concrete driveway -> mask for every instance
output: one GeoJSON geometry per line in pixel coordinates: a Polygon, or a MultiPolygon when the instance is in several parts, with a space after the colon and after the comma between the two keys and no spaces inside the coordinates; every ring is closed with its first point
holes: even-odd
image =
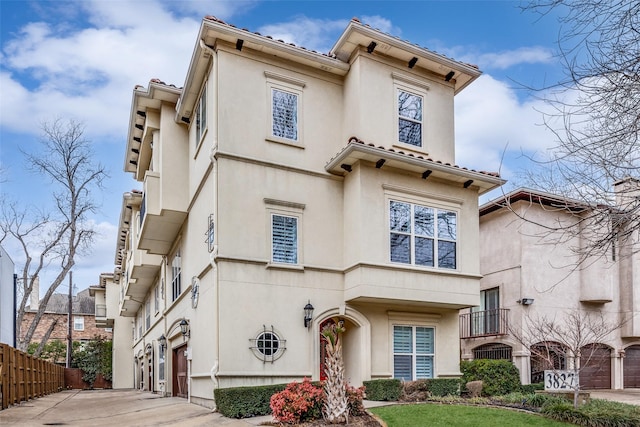
{"type": "Polygon", "coordinates": [[[612,390],[589,390],[590,396],[592,398],[616,401],[636,405],[640,405],[640,388],[634,388],[636,389],[612,390]]]}
{"type": "Polygon", "coordinates": [[[208,426],[245,427],[257,424],[258,418],[247,421],[226,418],[210,410],[188,402],[180,398],[162,398],[152,393],[133,390],[68,390],[38,398],[0,411],[0,426],[32,426],[55,425],[86,426],[115,426],[119,427],[140,426],[183,426],[187,427],[208,426]]]}

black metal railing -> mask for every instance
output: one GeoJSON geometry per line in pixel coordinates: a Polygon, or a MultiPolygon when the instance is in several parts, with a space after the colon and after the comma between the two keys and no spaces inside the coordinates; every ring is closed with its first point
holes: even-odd
{"type": "Polygon", "coordinates": [[[504,335],[508,334],[508,325],[509,309],[490,309],[492,310],[477,311],[466,313],[460,315],[460,339],[490,336],[504,335]]]}

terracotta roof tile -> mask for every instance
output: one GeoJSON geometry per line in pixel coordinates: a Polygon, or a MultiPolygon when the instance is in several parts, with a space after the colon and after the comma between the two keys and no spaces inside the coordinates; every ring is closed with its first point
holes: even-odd
{"type": "Polygon", "coordinates": [[[403,151],[376,145],[372,143],[365,142],[354,136],[352,136],[345,147],[327,162],[327,164],[334,160],[336,158],[351,144],[359,144],[364,145],[389,152],[398,154],[442,165],[485,175],[498,178],[500,177],[499,173],[495,172],[478,171],[473,169],[469,169],[465,167],[461,167],[457,165],[449,163],[444,163],[439,160],[434,160],[429,157],[425,157],[419,154],[407,153],[403,151]]]}

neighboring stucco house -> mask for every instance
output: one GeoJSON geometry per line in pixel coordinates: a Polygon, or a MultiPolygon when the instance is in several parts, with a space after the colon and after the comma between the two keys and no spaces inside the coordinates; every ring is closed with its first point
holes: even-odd
{"type": "Polygon", "coordinates": [[[112,331],[112,369],[112,389],[132,388],[133,380],[133,370],[131,366],[132,356],[131,352],[132,332],[132,323],[129,317],[119,316],[120,286],[113,281],[113,273],[101,273],[99,278],[98,284],[89,288],[90,295],[95,299],[95,326],[101,328],[105,328],[112,331]]]}
{"type": "MultiPolygon", "coordinates": [[[[461,319],[462,359],[488,358],[511,359],[519,369],[523,383],[542,382],[543,370],[552,368],[531,355],[529,349],[517,337],[527,336],[522,325],[540,324],[537,319],[544,317],[562,322],[568,313],[590,313],[592,319],[603,319],[607,325],[623,325],[602,342],[589,343],[583,347],[583,357],[593,356],[580,374],[581,387],[589,389],[600,388],[640,388],[640,255],[627,253],[629,246],[621,237],[607,253],[578,265],[578,257],[572,248],[584,247],[586,235],[573,236],[548,233],[549,229],[560,224],[574,223],[587,216],[591,207],[579,202],[536,190],[517,189],[480,207],[480,227],[481,304],[472,310],[462,310],[461,319]]],[[[614,184],[617,191],[630,197],[640,194],[636,180],[630,179],[614,184]]],[[[555,351],[555,369],[569,369],[571,360],[567,360],[567,351],[555,351]]],[[[637,241],[637,231],[628,237],[637,241]]],[[[552,350],[557,343],[550,343],[552,350]]],[[[533,345],[545,346],[542,342],[533,345]]]]}
{"type": "Polygon", "coordinates": [[[344,356],[348,381],[356,386],[369,379],[459,377],[459,309],[478,305],[480,274],[479,261],[478,196],[504,183],[497,174],[471,170],[454,165],[454,96],[482,74],[475,66],[464,64],[351,20],[329,54],[320,54],[206,17],[201,24],[183,89],[153,79],[147,87],[134,88],[124,169],[142,184],[142,190],[123,195],[114,280],[120,287],[119,314],[134,321],[133,338],[125,349],[118,344],[116,351],[127,351],[135,368],[134,387],[189,398],[192,402],[213,408],[213,388],[282,383],[309,377],[318,380],[324,377],[321,329],[332,322],[344,323],[344,356]]]}
{"type": "Polygon", "coordinates": [[[14,264],[9,255],[0,244],[0,342],[15,347],[16,343],[15,335],[16,325],[16,290],[14,264]]]}

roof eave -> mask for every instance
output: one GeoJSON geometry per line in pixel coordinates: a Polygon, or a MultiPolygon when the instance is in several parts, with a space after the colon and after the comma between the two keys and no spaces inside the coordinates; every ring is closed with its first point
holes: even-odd
{"type": "Polygon", "coordinates": [[[358,160],[363,160],[375,163],[381,159],[385,160],[383,167],[392,167],[419,173],[430,171],[427,175],[459,183],[467,187],[472,185],[478,188],[478,194],[481,195],[502,185],[507,182],[499,177],[425,159],[413,157],[397,152],[390,151],[382,148],[356,143],[349,143],[344,149],[325,166],[325,170],[330,173],[344,176],[347,172],[344,166],[351,165],[358,160]]]}

